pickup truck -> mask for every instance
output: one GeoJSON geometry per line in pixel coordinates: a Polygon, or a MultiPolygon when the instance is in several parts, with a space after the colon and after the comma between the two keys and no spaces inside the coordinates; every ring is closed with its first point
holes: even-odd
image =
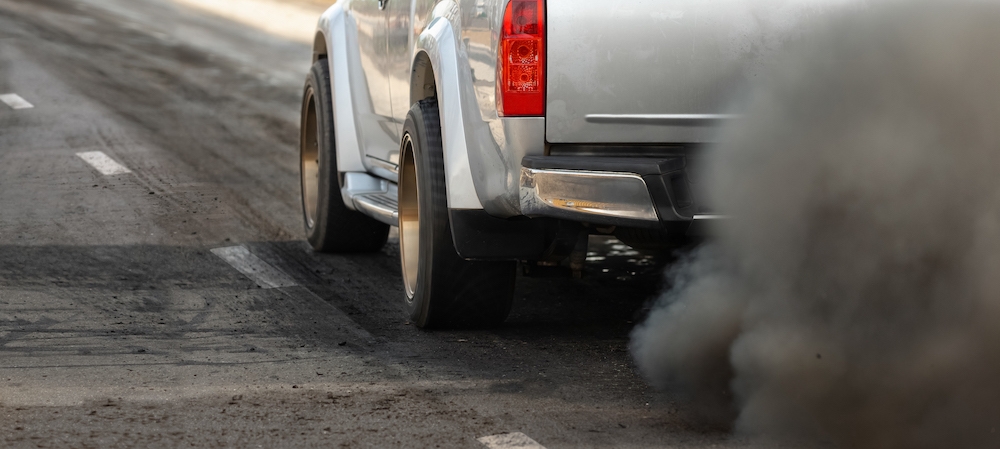
{"type": "Polygon", "coordinates": [[[511,307],[517,264],[579,260],[590,234],[612,235],[639,249],[664,250],[683,243],[717,215],[696,194],[698,152],[716,136],[719,125],[735,118],[736,93],[759,72],[785,38],[799,34],[805,18],[850,0],[366,0],[340,0],[321,16],[315,36],[313,64],[304,89],[300,145],[302,201],[308,240],[316,252],[376,252],[384,246],[391,226],[397,225],[406,302],[413,322],[422,327],[490,326],[504,321],[511,307]]]}

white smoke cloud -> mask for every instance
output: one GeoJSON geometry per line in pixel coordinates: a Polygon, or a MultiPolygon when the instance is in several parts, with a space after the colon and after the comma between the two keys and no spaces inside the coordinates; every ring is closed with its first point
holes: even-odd
{"type": "Polygon", "coordinates": [[[656,386],[689,398],[705,418],[735,416],[738,431],[771,435],[806,435],[830,438],[846,448],[1000,448],[1000,9],[995,2],[894,2],[815,23],[815,35],[790,44],[764,81],[752,90],[744,119],[724,131],[721,145],[711,151],[707,189],[715,207],[734,217],[722,226],[713,242],[692,254],[669,273],[673,285],[633,337],[633,353],[642,372],[656,386]]]}

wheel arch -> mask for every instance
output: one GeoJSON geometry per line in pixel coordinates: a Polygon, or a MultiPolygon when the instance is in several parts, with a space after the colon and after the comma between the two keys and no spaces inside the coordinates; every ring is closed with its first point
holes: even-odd
{"type": "Polygon", "coordinates": [[[438,98],[436,86],[434,69],[430,57],[426,51],[418,51],[415,56],[412,65],[410,85],[410,105],[415,104],[420,101],[429,98],[438,98]]]}
{"type": "Polygon", "coordinates": [[[312,64],[315,64],[319,60],[324,59],[328,59],[328,54],[326,37],[322,30],[316,32],[314,39],[313,48],[312,64]]]}

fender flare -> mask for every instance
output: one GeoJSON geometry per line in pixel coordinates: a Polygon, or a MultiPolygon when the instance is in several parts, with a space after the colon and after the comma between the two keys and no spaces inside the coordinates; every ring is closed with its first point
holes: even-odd
{"type": "Polygon", "coordinates": [[[423,55],[431,65],[439,107],[446,178],[447,199],[449,209],[460,210],[480,210],[484,207],[478,196],[468,154],[469,148],[462,103],[461,80],[458,60],[459,48],[455,30],[451,21],[453,16],[457,15],[457,5],[450,1],[444,1],[434,9],[433,19],[417,38],[414,53],[413,64],[417,63],[423,55]]]}
{"type": "MultiPolygon", "coordinates": [[[[326,59],[329,65],[331,77],[331,93],[333,105],[334,130],[338,170],[340,172],[365,172],[366,170],[361,156],[360,141],[355,121],[349,66],[350,54],[348,48],[348,37],[345,13],[340,4],[334,4],[320,17],[317,28],[317,37],[322,39],[326,46],[326,59]]],[[[314,58],[318,57],[314,48],[314,58]]]]}

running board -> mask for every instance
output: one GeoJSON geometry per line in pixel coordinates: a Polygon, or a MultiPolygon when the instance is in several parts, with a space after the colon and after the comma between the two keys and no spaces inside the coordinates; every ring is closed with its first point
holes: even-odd
{"type": "Polygon", "coordinates": [[[397,195],[395,189],[388,192],[384,192],[360,194],[354,197],[354,205],[358,211],[381,222],[394,226],[398,226],[398,204],[397,195]]]}
{"type": "Polygon", "coordinates": [[[345,205],[365,215],[392,226],[398,226],[398,211],[397,184],[365,173],[351,172],[341,173],[343,186],[341,192],[345,205]]]}

